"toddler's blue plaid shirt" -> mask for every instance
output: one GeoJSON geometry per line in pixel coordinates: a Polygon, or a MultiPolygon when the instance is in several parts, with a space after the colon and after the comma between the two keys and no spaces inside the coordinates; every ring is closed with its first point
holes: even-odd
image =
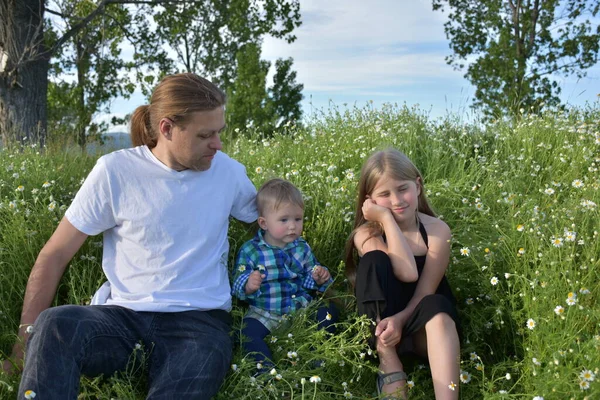
{"type": "Polygon", "coordinates": [[[263,239],[263,230],[259,229],[257,235],[241,247],[236,258],[236,269],[232,287],[232,295],[246,301],[251,305],[279,315],[284,315],[306,306],[312,298],[307,291],[313,289],[323,292],[334,280],[331,279],[319,287],[312,277],[312,271],[315,266],[319,265],[308,244],[303,238],[299,238],[282,248],[272,246],[263,239]],[[250,274],[256,270],[267,276],[263,279],[260,289],[248,296],[245,292],[245,286],[250,274]]]}

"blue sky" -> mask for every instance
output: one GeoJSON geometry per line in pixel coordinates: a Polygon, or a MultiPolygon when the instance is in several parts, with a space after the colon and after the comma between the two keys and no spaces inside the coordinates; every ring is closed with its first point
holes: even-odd
{"type": "MultiPolygon", "coordinates": [[[[278,58],[293,57],[298,82],[304,84],[303,110],[306,116],[316,109],[327,109],[331,103],[343,109],[344,105],[361,107],[372,101],[375,108],[387,103],[416,105],[434,118],[450,113],[457,114],[468,121],[472,116],[471,105],[474,89],[463,76],[464,72],[456,71],[444,61],[450,51],[443,26],[447,16],[439,12],[432,12],[430,0],[374,0],[369,2],[356,0],[301,0],[302,26],[295,31],[298,40],[291,44],[270,37],[264,40],[262,58],[273,62],[278,58]]],[[[578,81],[576,77],[557,79],[562,88],[562,101],[575,106],[598,101],[600,92],[600,64],[588,70],[588,77],[578,81]]],[[[118,99],[113,102],[111,112],[117,115],[129,113],[146,101],[140,93],[128,100],[118,99]]],[[[110,119],[111,115],[100,115],[97,119],[110,119]]],[[[114,127],[110,129],[124,131],[126,127],[114,127]]]]}

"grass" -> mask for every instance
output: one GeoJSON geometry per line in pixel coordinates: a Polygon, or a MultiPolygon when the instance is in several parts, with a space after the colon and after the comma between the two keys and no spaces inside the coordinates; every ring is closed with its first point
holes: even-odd
{"type": "MultiPolygon", "coordinates": [[[[343,317],[333,338],[326,339],[310,317],[313,308],[297,315],[269,338],[277,367],[274,373],[252,379],[253,363],[243,358],[237,345],[231,371],[216,399],[310,399],[375,398],[374,363],[365,343],[369,322],[356,316],[343,272],[342,250],[352,225],[356,187],[361,164],[373,150],[393,146],[405,152],[421,170],[431,204],[453,230],[452,255],[447,275],[458,300],[463,334],[460,390],[462,399],[593,399],[599,397],[600,340],[599,273],[599,224],[600,108],[594,107],[562,113],[525,114],[519,122],[501,121],[484,125],[462,123],[451,116],[433,121],[417,109],[388,105],[379,110],[365,108],[346,111],[330,110],[300,129],[288,127],[269,139],[254,131],[226,140],[226,152],[247,166],[248,175],[257,186],[274,175],[287,178],[300,187],[306,198],[305,236],[320,262],[329,267],[336,280],[333,295],[342,306],[343,317]],[[316,360],[326,360],[324,367],[317,367],[316,360]]],[[[6,150],[0,156],[0,352],[6,356],[14,342],[27,278],[39,250],[51,234],[96,159],[76,153],[46,152],[30,147],[22,151],[6,150]]],[[[60,285],[55,304],[86,304],[104,279],[101,269],[101,237],[91,237],[77,254],[60,285]]],[[[82,398],[142,399],[146,390],[143,368],[136,367],[108,379],[82,379],[82,398]]],[[[432,399],[433,391],[428,366],[416,362],[409,369],[410,399],[432,399]]],[[[231,260],[237,248],[253,234],[243,225],[235,222],[230,229],[231,260]]],[[[0,376],[0,398],[13,399],[19,377],[0,376]]],[[[234,305],[235,329],[239,328],[244,309],[242,303],[234,305]]],[[[142,350],[131,357],[144,357],[142,350]]]]}

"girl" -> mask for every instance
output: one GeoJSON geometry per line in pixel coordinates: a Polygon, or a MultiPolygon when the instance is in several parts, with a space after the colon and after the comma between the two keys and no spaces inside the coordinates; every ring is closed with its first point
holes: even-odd
{"type": "Polygon", "coordinates": [[[436,399],[458,399],[459,339],[457,329],[458,322],[454,297],[444,274],[449,262],[451,233],[447,225],[435,216],[426,198],[421,174],[411,161],[402,153],[394,149],[374,153],[362,167],[354,228],[346,246],[346,274],[354,287],[359,315],[365,314],[376,321],[374,339],[380,362],[377,383],[377,392],[406,398],[406,378],[400,356],[411,352],[429,359],[436,399]],[[354,255],[358,254],[358,266],[354,255]]]}

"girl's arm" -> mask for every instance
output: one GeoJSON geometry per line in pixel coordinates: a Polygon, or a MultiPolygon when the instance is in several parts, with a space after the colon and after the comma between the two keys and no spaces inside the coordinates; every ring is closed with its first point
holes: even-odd
{"type": "Polygon", "coordinates": [[[406,322],[419,302],[427,295],[435,293],[441,281],[449,262],[450,250],[450,242],[451,232],[447,225],[442,221],[436,218],[430,217],[425,217],[432,222],[424,223],[427,228],[429,243],[429,248],[427,254],[426,262],[414,294],[406,308],[398,313],[379,322],[375,331],[375,335],[378,336],[384,346],[393,346],[400,342],[402,335],[402,330],[406,322]]]}
{"type": "Polygon", "coordinates": [[[370,251],[377,250],[381,250],[387,253],[390,259],[393,268],[394,274],[399,280],[406,282],[415,282],[418,278],[418,273],[413,254],[401,230],[390,211],[383,207],[377,205],[368,198],[363,205],[363,214],[368,221],[375,221],[382,224],[386,237],[386,242],[384,242],[381,236],[377,236],[369,238],[370,234],[368,228],[359,228],[354,237],[354,244],[360,256],[370,251]]]}
{"type": "Polygon", "coordinates": [[[425,224],[428,233],[429,245],[425,265],[413,296],[404,310],[399,313],[403,324],[413,312],[415,308],[425,296],[435,293],[444,275],[449,263],[450,253],[450,246],[451,232],[446,223],[436,218],[431,218],[431,223],[425,224]]]}

